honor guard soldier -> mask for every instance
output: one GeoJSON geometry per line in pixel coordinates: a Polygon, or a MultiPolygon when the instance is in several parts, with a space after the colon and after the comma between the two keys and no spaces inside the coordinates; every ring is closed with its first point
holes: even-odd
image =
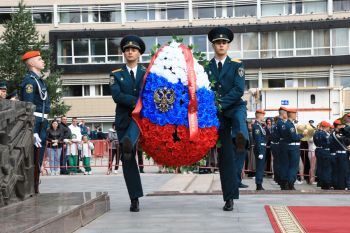
{"type": "Polygon", "coordinates": [[[275,116],[277,117],[274,117],[274,124],[272,125],[270,137],[271,139],[271,144],[270,144],[272,156],[273,156],[273,166],[274,180],[278,185],[280,182],[280,175],[278,158],[279,154],[279,144],[280,136],[278,132],[277,122],[278,122],[279,118],[280,120],[279,116],[275,116]]]}
{"type": "Polygon", "coordinates": [[[143,78],[145,74],[146,70],[143,66],[138,65],[139,58],[145,52],[145,45],[142,39],[136,36],[130,35],[123,38],[120,44],[126,63],[122,68],[112,71],[110,82],[112,96],[114,101],[117,105],[116,110],[115,123],[119,141],[121,144],[121,151],[122,155],[121,159],[123,164],[123,172],[130,199],[131,199],[130,212],[139,212],[139,197],[143,196],[142,186],[139,172],[135,157],[136,151],[136,145],[139,135],[139,128],[133,119],[131,114],[135,107],[138,100],[143,78]]]}
{"type": "Polygon", "coordinates": [[[34,133],[35,157],[34,161],[35,165],[34,178],[35,192],[38,193],[39,191],[39,178],[40,170],[42,163],[44,155],[46,144],[46,131],[48,127],[48,123],[47,118],[50,111],[50,101],[46,85],[42,76],[42,72],[45,67],[45,63],[42,58],[39,51],[29,51],[22,56],[22,60],[26,65],[29,71],[26,74],[22,83],[21,84],[21,95],[22,101],[31,102],[36,106],[34,114],[35,118],[34,133]]]}
{"type": "Polygon", "coordinates": [[[296,119],[296,115],[297,111],[293,109],[288,109],[287,113],[288,119],[284,125],[284,129],[281,135],[286,145],[287,143],[286,149],[287,147],[287,155],[281,163],[283,167],[281,168],[287,171],[288,190],[295,190],[294,184],[297,178],[297,174],[299,169],[300,153],[300,139],[304,137],[307,133],[306,131],[302,134],[298,134],[294,122],[296,119]]]}
{"type": "Polygon", "coordinates": [[[245,70],[242,62],[236,59],[231,59],[227,54],[230,44],[234,37],[233,33],[230,29],[223,27],[217,27],[208,32],[208,38],[211,43],[215,53],[215,57],[211,60],[206,68],[206,71],[212,84],[212,90],[216,93],[218,104],[218,117],[220,122],[219,137],[222,146],[219,151],[219,166],[221,183],[225,204],[223,208],[224,211],[233,211],[233,199],[238,199],[239,195],[237,173],[237,168],[235,162],[237,158],[236,151],[243,153],[247,144],[248,138],[248,132],[246,122],[246,102],[241,99],[244,93],[245,77],[245,70]],[[235,137],[232,141],[232,136],[235,137]]]}
{"type": "Polygon", "coordinates": [[[343,123],[342,119],[337,119],[334,123],[335,129],[332,133],[330,137],[330,151],[332,159],[333,165],[334,170],[336,171],[333,177],[333,183],[334,189],[339,190],[344,190],[347,186],[347,180],[348,164],[349,160],[347,154],[347,150],[346,145],[344,141],[345,137],[343,134],[343,130],[345,127],[344,123],[343,123]]]}
{"type": "Polygon", "coordinates": [[[279,143],[279,153],[277,157],[276,162],[277,169],[279,179],[278,182],[281,188],[281,190],[287,190],[289,189],[288,180],[288,172],[287,168],[288,156],[287,148],[288,144],[286,140],[284,140],[282,136],[283,132],[286,129],[285,124],[288,118],[287,111],[288,111],[286,107],[281,106],[279,109],[279,117],[277,120],[277,125],[278,135],[280,136],[279,143]]]}
{"type": "Polygon", "coordinates": [[[266,157],[266,132],[262,125],[262,121],[263,121],[265,115],[265,111],[261,110],[256,110],[255,114],[256,118],[256,119],[253,125],[252,124],[253,137],[255,144],[254,151],[256,162],[256,177],[255,175],[256,190],[264,190],[263,185],[262,187],[264,172],[266,157]]]}
{"type": "Polygon", "coordinates": [[[321,188],[326,190],[330,189],[332,181],[332,166],[330,150],[329,145],[329,138],[330,134],[329,133],[331,125],[327,122],[326,121],[322,121],[319,126],[319,128],[315,133],[313,137],[313,140],[316,146],[315,152],[317,161],[317,173],[321,188]]]}

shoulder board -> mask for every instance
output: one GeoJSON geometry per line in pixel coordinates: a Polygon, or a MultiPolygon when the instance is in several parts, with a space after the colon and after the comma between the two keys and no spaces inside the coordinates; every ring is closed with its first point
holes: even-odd
{"type": "Polygon", "coordinates": [[[111,72],[112,73],[114,73],[122,71],[122,68],[118,68],[120,69],[116,69],[111,72]]]}
{"type": "Polygon", "coordinates": [[[241,63],[242,61],[240,59],[234,58],[235,59],[230,60],[237,63],[241,63]]]}

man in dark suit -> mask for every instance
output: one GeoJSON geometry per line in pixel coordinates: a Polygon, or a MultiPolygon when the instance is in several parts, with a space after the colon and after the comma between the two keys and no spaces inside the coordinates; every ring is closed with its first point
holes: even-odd
{"type": "Polygon", "coordinates": [[[145,45],[141,38],[129,35],[123,38],[120,44],[126,63],[122,68],[112,71],[110,82],[112,96],[115,103],[117,104],[115,122],[118,138],[121,144],[122,159],[124,176],[131,202],[130,212],[139,212],[139,202],[138,198],[143,196],[142,186],[139,172],[135,157],[136,149],[136,144],[139,134],[139,130],[137,125],[132,118],[131,114],[135,107],[138,99],[143,77],[145,73],[145,68],[138,64],[139,59],[145,50],[145,45]]]}
{"type": "Polygon", "coordinates": [[[218,27],[211,30],[208,34],[208,38],[211,42],[216,56],[210,61],[206,70],[212,85],[212,90],[215,91],[217,99],[218,115],[220,123],[219,134],[219,139],[222,145],[219,151],[219,166],[221,183],[225,204],[223,208],[224,211],[233,211],[233,199],[238,199],[239,197],[237,170],[235,162],[236,160],[236,152],[240,152],[244,151],[248,134],[246,123],[246,102],[241,99],[244,93],[245,75],[244,68],[242,62],[236,59],[232,59],[228,57],[227,53],[229,49],[229,44],[233,39],[233,34],[230,29],[222,27],[218,27]],[[232,132],[235,132],[235,140],[232,140],[232,132]]]}

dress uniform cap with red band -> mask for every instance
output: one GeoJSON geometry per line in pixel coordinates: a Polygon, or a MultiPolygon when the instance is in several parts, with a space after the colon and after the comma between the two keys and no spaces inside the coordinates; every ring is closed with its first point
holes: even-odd
{"type": "Polygon", "coordinates": [[[36,57],[41,55],[40,52],[41,51],[29,51],[25,53],[22,57],[22,61],[24,61],[31,58],[36,57]]]}
{"type": "Polygon", "coordinates": [[[285,107],[281,106],[279,109],[279,111],[284,110],[282,111],[287,111],[289,110],[285,107]]]}
{"type": "Polygon", "coordinates": [[[323,121],[319,124],[323,127],[331,127],[331,124],[326,121],[323,121]]]}
{"type": "Polygon", "coordinates": [[[264,114],[265,116],[265,111],[261,109],[258,109],[258,111],[257,109],[255,113],[258,114],[259,113],[260,114],[264,114]]]}
{"type": "Polygon", "coordinates": [[[287,109],[287,112],[290,113],[297,113],[297,111],[298,110],[294,109],[290,108],[292,109],[287,109]]]}
{"type": "Polygon", "coordinates": [[[342,123],[340,119],[336,119],[333,124],[333,125],[337,126],[335,125],[341,125],[342,123]]]}

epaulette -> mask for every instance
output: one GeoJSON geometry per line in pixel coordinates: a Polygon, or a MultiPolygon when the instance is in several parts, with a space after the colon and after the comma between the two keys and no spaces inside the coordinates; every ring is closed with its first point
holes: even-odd
{"type": "Polygon", "coordinates": [[[243,62],[241,60],[237,58],[233,58],[231,61],[239,63],[243,62]]]}
{"type": "Polygon", "coordinates": [[[120,69],[116,69],[111,72],[112,73],[118,72],[123,70],[121,69],[123,68],[118,68],[120,69]]]}

